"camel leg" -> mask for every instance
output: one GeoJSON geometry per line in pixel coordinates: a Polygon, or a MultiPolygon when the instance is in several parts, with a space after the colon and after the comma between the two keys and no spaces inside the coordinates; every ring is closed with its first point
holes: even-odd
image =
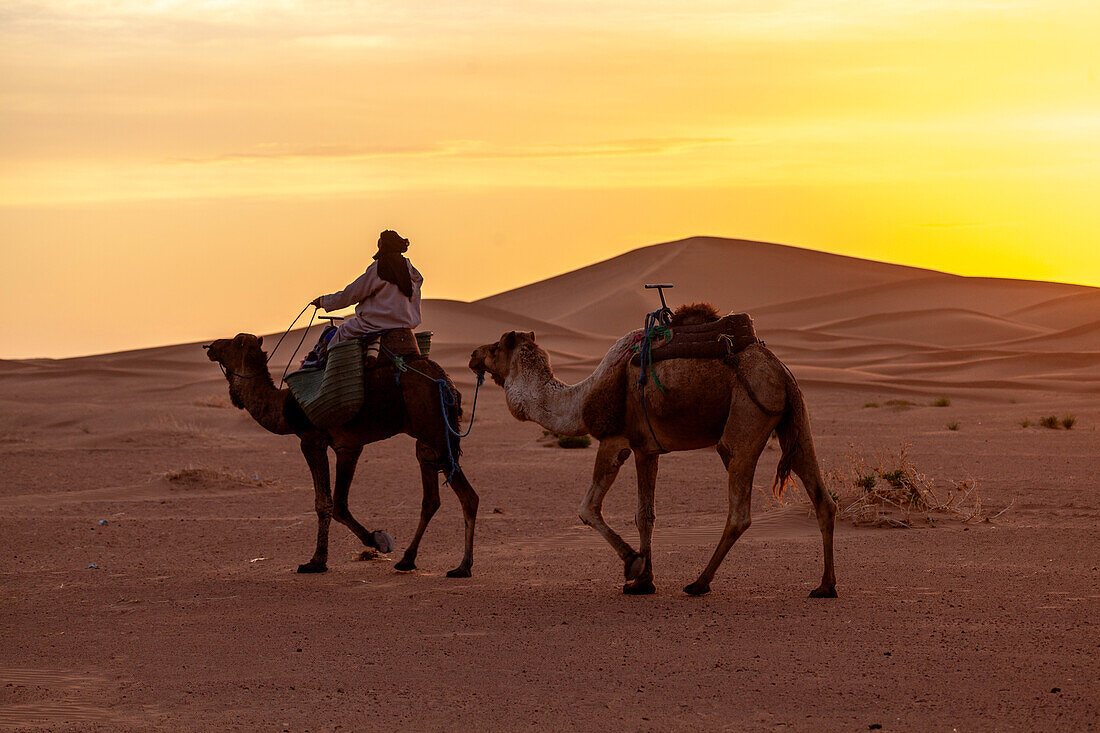
{"type": "Polygon", "coordinates": [[[420,468],[423,492],[420,519],[412,541],[406,550],[402,558],[394,567],[397,571],[411,571],[416,569],[415,560],[418,553],[419,544],[428,525],[440,505],[438,469],[433,465],[434,455],[424,443],[418,441],[416,447],[416,453],[420,468]]]}
{"type": "Polygon", "coordinates": [[[348,505],[348,495],[358,461],[362,452],[362,446],[336,449],[336,472],[333,501],[333,519],[349,528],[365,546],[373,549],[364,551],[359,559],[369,559],[376,554],[374,550],[385,553],[393,550],[393,541],[389,534],[382,530],[368,531],[351,515],[348,505]]]}
{"type": "Polygon", "coordinates": [[[800,478],[813,505],[823,539],[824,559],[824,569],[821,583],[819,587],[810,592],[809,596],[817,598],[837,598],[833,548],[833,538],[836,509],[836,504],[826,490],[813,447],[812,441],[804,437],[800,442],[799,449],[792,463],[792,470],[800,478]]]}
{"type": "Polygon", "coordinates": [[[451,486],[457,496],[462,508],[465,526],[465,537],[464,556],[459,566],[447,572],[447,578],[463,578],[470,577],[473,560],[473,546],[476,515],[480,499],[459,467],[455,472],[450,481],[451,486]]]}
{"type": "Polygon", "coordinates": [[[701,595],[709,592],[711,582],[718,568],[735,542],[751,524],[751,503],[752,483],[758,461],[776,421],[761,423],[759,418],[742,420],[732,411],[718,451],[727,468],[729,487],[729,509],[723,533],[710,561],[697,580],[684,588],[685,592],[692,595],[701,595]]]}
{"type": "Polygon", "coordinates": [[[315,508],[318,519],[317,542],[315,552],[310,561],[298,566],[298,573],[318,573],[327,571],[328,534],[332,511],[332,500],[330,492],[329,466],[326,445],[320,440],[302,439],[301,448],[311,471],[315,490],[315,508]]]}
{"type": "Polygon", "coordinates": [[[610,438],[600,442],[594,467],[592,483],[578,510],[579,516],[583,523],[596,529],[613,548],[624,562],[624,575],[629,580],[634,579],[641,575],[644,568],[644,558],[638,553],[617,533],[607,525],[602,514],[602,503],[617,476],[619,469],[631,453],[625,438],[610,438]]]}
{"type": "Polygon", "coordinates": [[[638,595],[654,593],[651,550],[652,531],[655,519],[654,501],[655,495],[655,485],[658,468],[659,454],[653,453],[640,453],[635,451],[638,487],[638,506],[635,520],[638,528],[640,539],[639,553],[642,557],[644,563],[641,573],[632,581],[624,585],[623,593],[638,595]]]}

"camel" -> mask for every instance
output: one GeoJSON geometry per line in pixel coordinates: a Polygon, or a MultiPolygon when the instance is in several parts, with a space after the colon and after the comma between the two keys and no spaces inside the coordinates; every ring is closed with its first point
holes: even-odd
{"type": "MultiPolygon", "coordinates": [[[[555,378],[547,353],[536,344],[534,332],[509,331],[495,343],[475,348],[468,365],[476,372],[487,372],[504,390],[509,411],[518,421],[534,421],[548,430],[567,436],[591,435],[599,441],[591,485],[579,508],[580,520],[599,531],[624,562],[625,594],[655,593],[651,551],[655,487],[660,453],[715,446],[728,474],[729,509],[723,534],[708,564],[696,580],[683,589],[692,596],[708,593],[715,573],[735,541],[749,527],[752,484],[757,462],[774,429],[783,448],[774,489],[779,496],[792,470],[802,482],[814,507],[824,546],[824,571],[820,585],[810,593],[810,597],[837,597],[832,544],[836,506],[824,486],[816,456],[803,395],[789,369],[760,342],[727,359],[668,359],[652,365],[663,390],[639,385],[640,367],[628,363],[638,330],[617,341],[588,378],[571,386],[555,378]],[[635,519],[641,541],[637,552],[602,518],[602,504],[622,464],[634,453],[638,479],[638,507],[635,519]]],[[[680,308],[675,316],[690,324],[692,313],[680,308]]],[[[705,321],[717,319],[717,312],[707,305],[705,321]]]]}
{"type": "MultiPolygon", "coordinates": [[[[344,525],[367,547],[360,559],[393,550],[392,538],[380,529],[369,533],[348,510],[348,493],[364,445],[403,433],[415,438],[423,490],[420,520],[413,539],[395,569],[401,571],[414,571],[419,544],[430,520],[440,505],[438,472],[447,468],[449,454],[456,460],[460,452],[458,439],[449,432],[444,422],[439,389],[433,379],[445,379],[455,401],[448,407],[450,424],[456,427],[461,416],[460,394],[440,365],[423,358],[410,359],[410,365],[432,378],[410,373],[396,381],[393,366],[366,369],[364,375],[366,396],[364,405],[356,417],[340,427],[322,430],[311,424],[288,388],[277,389],[268,370],[261,337],[242,333],[231,339],[220,339],[206,346],[209,360],[219,363],[225,373],[233,406],[246,410],[267,431],[281,435],[297,434],[313,479],[318,526],[316,548],[311,559],[298,567],[298,573],[318,573],[327,571],[328,531],[331,518],[344,525]],[[332,447],[336,455],[335,489],[331,492],[327,448],[332,447]]],[[[473,537],[479,498],[460,468],[456,468],[448,481],[460,501],[465,523],[465,553],[459,565],[447,573],[447,577],[470,577],[473,558],[473,537]]]]}

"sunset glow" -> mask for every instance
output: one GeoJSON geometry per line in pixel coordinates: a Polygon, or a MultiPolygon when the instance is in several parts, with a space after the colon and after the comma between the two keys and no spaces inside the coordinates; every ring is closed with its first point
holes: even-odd
{"type": "Polygon", "coordinates": [[[639,246],[697,234],[765,240],[959,273],[1100,284],[1100,5],[1066,0],[869,2],[785,0],[764,2],[489,3],[205,2],[17,2],[0,9],[0,157],[0,229],[5,267],[0,357],[79,354],[281,328],[313,296],[342,287],[366,266],[378,230],[393,227],[412,240],[410,256],[425,276],[424,297],[473,299],[581,266],[639,246]]]}

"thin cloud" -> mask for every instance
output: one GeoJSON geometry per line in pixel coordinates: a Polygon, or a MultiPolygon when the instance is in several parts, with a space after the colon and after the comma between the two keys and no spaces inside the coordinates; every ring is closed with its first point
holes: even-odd
{"type": "Polygon", "coordinates": [[[174,157],[161,161],[168,164],[212,164],[236,162],[305,159],[356,159],[418,157],[433,157],[474,160],[486,159],[574,158],[661,155],[707,146],[757,144],[763,140],[738,140],[722,137],[656,137],[567,145],[543,145],[509,148],[490,146],[481,141],[457,141],[431,146],[382,146],[326,145],[289,149],[270,148],[244,152],[234,152],[208,157],[174,157]]]}

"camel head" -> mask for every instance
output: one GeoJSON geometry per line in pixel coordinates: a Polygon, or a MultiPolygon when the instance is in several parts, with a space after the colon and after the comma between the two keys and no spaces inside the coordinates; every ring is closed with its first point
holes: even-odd
{"type": "Polygon", "coordinates": [[[533,331],[529,332],[510,331],[502,335],[498,342],[477,347],[472,353],[468,368],[477,373],[487,372],[499,386],[504,386],[505,381],[513,367],[515,355],[527,345],[535,346],[535,335],[533,331]]]}
{"type": "Polygon", "coordinates": [[[219,364],[225,369],[227,376],[234,375],[242,377],[269,376],[266,361],[266,355],[262,348],[262,338],[251,334],[241,333],[231,339],[219,339],[203,347],[207,350],[208,359],[219,364]]]}

